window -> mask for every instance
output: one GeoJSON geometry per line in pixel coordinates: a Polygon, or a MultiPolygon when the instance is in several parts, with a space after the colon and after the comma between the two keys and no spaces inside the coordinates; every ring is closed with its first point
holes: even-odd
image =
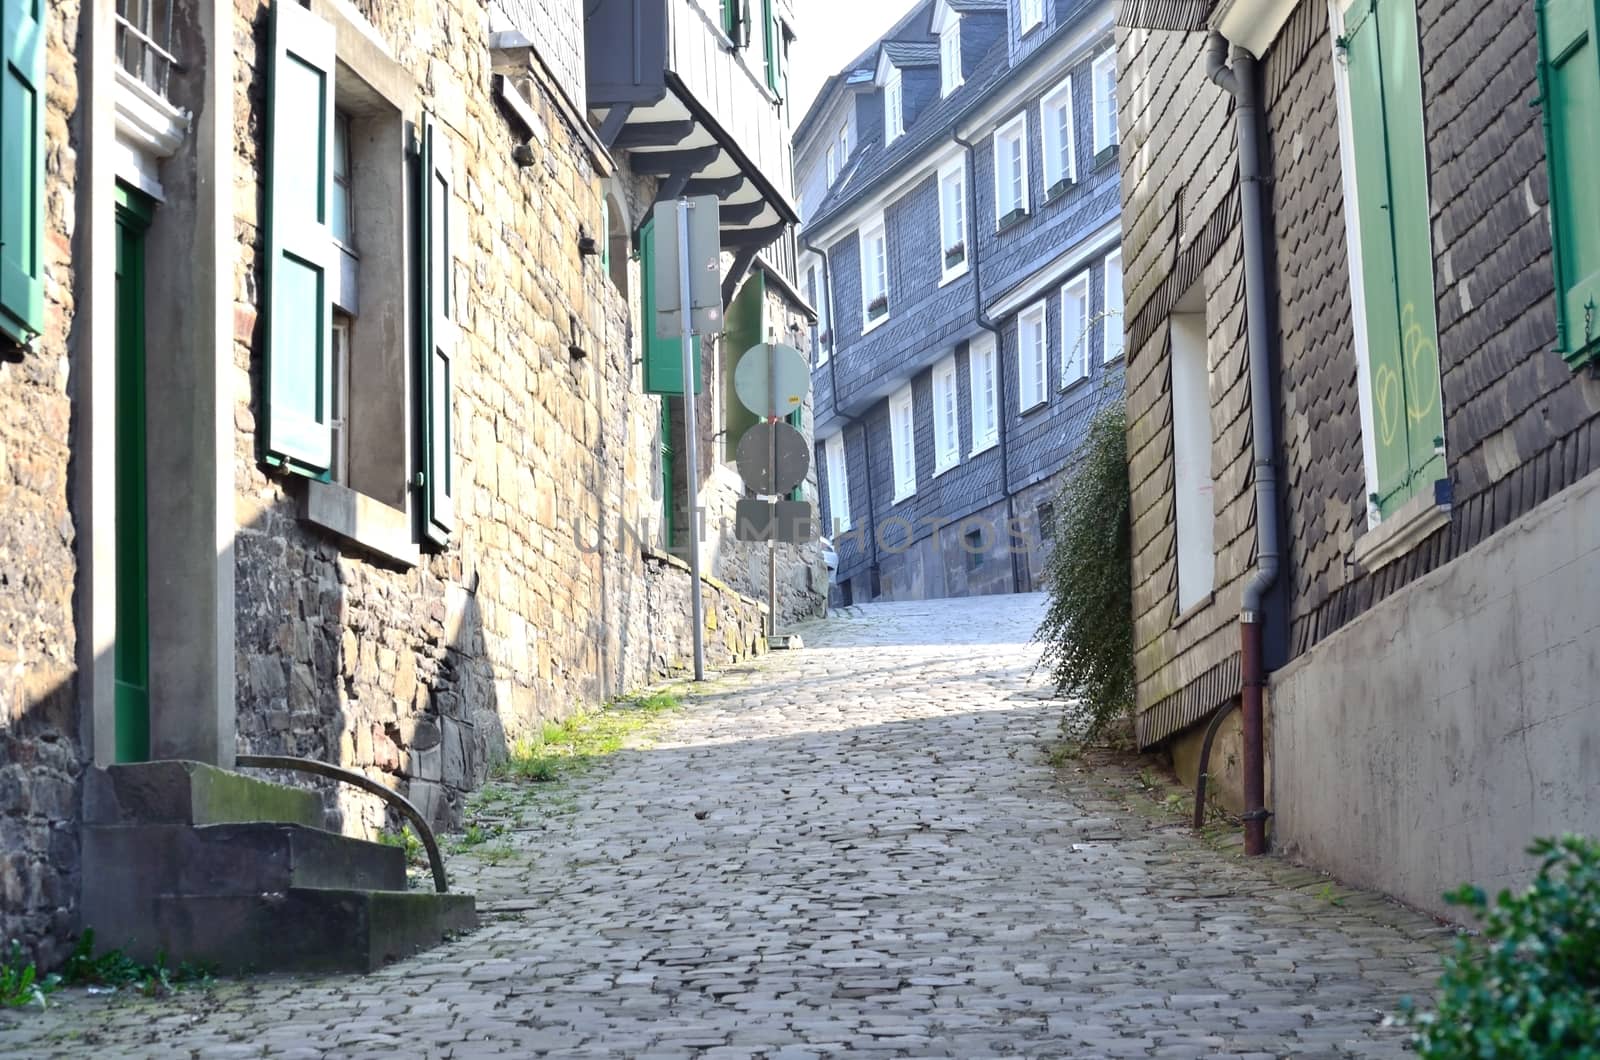
{"type": "Polygon", "coordinates": [[[817,320],[812,330],[812,339],[815,352],[815,362],[819,367],[827,363],[831,356],[833,340],[829,308],[829,294],[826,283],[826,271],[819,263],[807,266],[806,279],[806,295],[817,313],[817,320]]]}
{"type": "Polygon", "coordinates": [[[1214,483],[1212,471],[1211,404],[1203,289],[1197,286],[1170,318],[1171,359],[1170,363],[1177,549],[1178,605],[1180,614],[1204,600],[1213,591],[1215,576],[1214,540],[1215,536],[1214,483]]]}
{"type": "Polygon", "coordinates": [[[828,480],[827,488],[831,534],[850,530],[851,520],[847,464],[843,434],[835,434],[824,442],[825,468],[828,480]]]}
{"type": "Polygon", "coordinates": [[[860,241],[860,259],[862,282],[863,316],[863,334],[887,318],[889,314],[889,295],[886,232],[883,219],[879,217],[870,227],[862,230],[860,241]]]}
{"type": "Polygon", "coordinates": [[[891,68],[884,90],[886,145],[891,144],[904,133],[904,117],[902,80],[899,68],[891,68]]]}
{"type": "Polygon", "coordinates": [[[912,496],[916,490],[915,425],[913,397],[911,388],[907,386],[894,396],[890,404],[891,443],[894,478],[894,503],[898,503],[912,496]]]}
{"type": "Polygon", "coordinates": [[[44,107],[46,93],[44,3],[40,0],[18,4],[12,0],[0,0],[0,338],[25,344],[43,328],[44,107]]]}
{"type": "Polygon", "coordinates": [[[724,31],[737,48],[745,48],[750,42],[749,0],[721,0],[721,24],[724,31]]]}
{"type": "Polygon", "coordinates": [[[1124,343],[1122,254],[1120,248],[1108,255],[1104,262],[1104,298],[1102,318],[1104,361],[1110,363],[1122,356],[1124,343]]]}
{"type": "Polygon", "coordinates": [[[1548,3],[1536,8],[1540,54],[1539,77],[1544,108],[1556,294],[1557,349],[1574,368],[1594,362],[1600,350],[1600,323],[1587,307],[1600,301],[1600,188],[1593,179],[1596,157],[1593,118],[1600,95],[1600,28],[1593,24],[1592,7],[1585,4],[1574,18],[1571,4],[1548,3]]]}
{"type": "Polygon", "coordinates": [[[995,342],[991,335],[973,341],[969,351],[969,372],[972,397],[973,439],[971,454],[974,455],[996,444],[998,439],[998,397],[995,342]]]}
{"type": "Polygon", "coordinates": [[[1097,155],[1118,142],[1117,91],[1116,57],[1114,51],[1108,51],[1097,57],[1092,66],[1094,121],[1094,150],[1097,155]]]}
{"type": "Polygon", "coordinates": [[[959,464],[960,436],[957,375],[955,359],[952,354],[935,366],[932,379],[933,388],[935,461],[935,477],[959,464]]]}
{"type": "Polygon", "coordinates": [[[173,0],[117,0],[115,9],[117,59],[125,70],[160,95],[166,96],[170,72],[176,64],[176,58],[171,51],[173,44],[173,0]]]}
{"type": "Polygon", "coordinates": [[[1071,279],[1062,289],[1062,387],[1066,386],[1087,376],[1088,372],[1090,337],[1090,301],[1089,274],[1085,272],[1071,279]]]}
{"type": "Polygon", "coordinates": [[[1003,227],[1027,213],[1028,206],[1027,135],[1026,114],[1017,117],[997,131],[994,138],[995,192],[997,227],[1003,227]]]}
{"type": "Polygon", "coordinates": [[[968,572],[976,571],[984,564],[986,545],[982,528],[975,528],[965,532],[963,536],[963,549],[966,559],[966,568],[968,572]]]}
{"type": "Polygon", "coordinates": [[[962,49],[959,16],[952,16],[949,24],[940,35],[941,71],[941,94],[946,97],[963,83],[962,58],[962,49]]]}
{"type": "Polygon", "coordinates": [[[839,160],[834,146],[830,145],[827,149],[826,154],[826,164],[827,184],[831,188],[837,178],[839,165],[839,160]]]}
{"type": "Polygon", "coordinates": [[[1019,408],[1025,412],[1043,403],[1047,395],[1046,314],[1045,303],[1040,302],[1024,310],[1018,317],[1018,358],[1019,408]]]}
{"type": "Polygon", "coordinates": [[[1020,26],[1020,34],[1024,35],[1043,21],[1043,0],[1019,0],[1020,26]]]}
{"type": "MultiPolygon", "coordinates": [[[[453,369],[459,297],[453,288],[454,174],[449,137],[427,116],[410,124],[378,87],[394,75],[381,56],[336,54],[336,27],[294,3],[272,8],[266,172],[265,379],[260,426],[261,458],[271,466],[312,479],[336,481],[389,507],[404,526],[415,496],[425,537],[445,545],[454,526],[454,468],[453,369]],[[416,271],[359,268],[358,250],[380,261],[414,261],[416,271]],[[414,348],[394,341],[412,312],[416,320],[414,348]],[[414,426],[419,442],[415,454],[403,443],[414,426]],[[403,253],[415,237],[416,254],[403,253]]],[[[354,537],[352,527],[328,525],[338,533],[354,537]]]]}
{"type": "Polygon", "coordinates": [[[1038,505],[1036,512],[1040,542],[1047,543],[1054,541],[1056,530],[1056,515],[1053,502],[1045,501],[1038,505]]]}
{"type": "Polygon", "coordinates": [[[1041,101],[1041,130],[1045,195],[1047,199],[1059,194],[1076,180],[1072,88],[1069,77],[1041,101]]]}
{"type": "Polygon", "coordinates": [[[849,125],[848,121],[840,127],[837,139],[837,145],[838,165],[842,169],[849,156],[849,125]]]}
{"type": "Polygon", "coordinates": [[[966,212],[965,163],[964,157],[940,171],[938,180],[940,208],[942,282],[948,282],[967,271],[968,258],[966,212]]]}
{"type": "Polygon", "coordinates": [[[786,95],[786,84],[783,66],[783,51],[784,47],[782,23],[774,0],[761,0],[763,17],[765,82],[770,91],[781,98],[786,95]]]}
{"type": "MultiPolygon", "coordinates": [[[[1416,13],[1413,0],[1381,0],[1358,11],[1342,1],[1344,58],[1335,67],[1349,98],[1342,101],[1341,140],[1352,292],[1371,518],[1380,521],[1416,496],[1431,496],[1435,481],[1445,478],[1428,182],[1425,153],[1416,13]]],[[[1585,135],[1594,115],[1585,107],[1585,135]]]]}

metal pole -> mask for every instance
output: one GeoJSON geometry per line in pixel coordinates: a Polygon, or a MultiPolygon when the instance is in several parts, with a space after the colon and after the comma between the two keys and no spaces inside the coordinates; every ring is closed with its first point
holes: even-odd
{"type": "MultiPolygon", "coordinates": [[[[769,402],[768,418],[769,424],[769,469],[773,480],[771,484],[775,489],[777,476],[776,443],[778,418],[776,384],[776,343],[767,342],[768,372],[767,378],[769,402]]],[[[777,632],[776,544],[777,524],[774,517],[769,545],[769,612],[768,635],[769,642],[776,638],[777,632]]],[[[775,515],[778,494],[771,494],[775,515]]]]}
{"type": "Polygon", "coordinates": [[[681,328],[686,461],[688,470],[687,482],[689,535],[689,562],[691,577],[691,611],[693,632],[694,680],[704,681],[704,624],[700,561],[701,522],[698,498],[698,478],[697,423],[693,342],[693,316],[690,273],[690,230],[689,211],[693,205],[686,197],[678,200],[679,265],[681,328]]]}

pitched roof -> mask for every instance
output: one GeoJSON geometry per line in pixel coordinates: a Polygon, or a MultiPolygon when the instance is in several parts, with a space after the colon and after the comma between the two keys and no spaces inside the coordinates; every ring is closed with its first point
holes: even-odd
{"type": "MultiPolygon", "coordinates": [[[[831,104],[835,89],[842,85],[869,84],[874,78],[880,49],[886,40],[930,40],[928,32],[934,0],[920,0],[886,33],[848,63],[836,74],[825,81],[792,135],[792,141],[796,146],[807,136],[815,123],[831,104]]],[[[995,0],[1003,6],[1007,0],[995,0]]]]}
{"type": "Polygon", "coordinates": [[[938,44],[930,43],[892,40],[885,41],[882,47],[883,52],[891,63],[899,67],[904,67],[938,65],[940,59],[938,44]]]}

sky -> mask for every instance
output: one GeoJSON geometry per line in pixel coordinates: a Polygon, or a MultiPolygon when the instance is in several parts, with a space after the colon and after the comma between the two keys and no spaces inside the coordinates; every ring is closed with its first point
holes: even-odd
{"type": "Polygon", "coordinates": [[[915,0],[796,0],[797,38],[791,50],[791,84],[796,100],[795,122],[804,115],[826,79],[859,54],[890,28],[914,6],[915,0]]]}

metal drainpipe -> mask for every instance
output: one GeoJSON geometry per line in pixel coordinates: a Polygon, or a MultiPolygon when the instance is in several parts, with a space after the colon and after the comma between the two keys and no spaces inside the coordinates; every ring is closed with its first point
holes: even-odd
{"type": "Polygon", "coordinates": [[[1234,47],[1229,65],[1229,42],[1215,31],[1206,39],[1206,76],[1234,97],[1239,148],[1240,207],[1243,245],[1256,509],[1257,568],[1243,590],[1240,619],[1246,855],[1260,855],[1266,852],[1265,823],[1270,814],[1265,807],[1263,705],[1265,678],[1263,662],[1264,597],[1278,576],[1280,564],[1276,499],[1275,436],[1271,405],[1271,364],[1269,348],[1262,144],[1260,135],[1261,105],[1257,60],[1245,49],[1234,47]]]}
{"type": "Polygon", "coordinates": [[[952,140],[965,149],[967,154],[965,180],[967,187],[968,202],[966,223],[973,281],[975,319],[980,327],[994,335],[996,367],[996,409],[1001,457],[1002,489],[1006,505],[1007,523],[1005,531],[1011,574],[1011,591],[1016,594],[1022,590],[1018,553],[1011,540],[1011,533],[1016,521],[1015,499],[1011,484],[1008,419],[1005,408],[1006,380],[1001,331],[983,310],[981,263],[976,228],[977,208],[975,143],[964,140],[952,126],[952,140]]]}
{"type": "MultiPolygon", "coordinates": [[[[834,409],[847,423],[861,427],[867,467],[866,480],[868,507],[868,525],[870,541],[869,596],[873,595],[872,584],[879,565],[876,525],[875,499],[872,482],[870,432],[860,418],[840,413],[836,373],[836,341],[829,357],[829,373],[833,388],[834,409]]],[[[831,258],[807,238],[802,244],[808,252],[815,254],[822,263],[823,289],[822,296],[827,302],[830,331],[836,329],[837,323],[831,285],[831,258]]],[[[832,535],[832,528],[828,528],[830,539],[832,535]]]]}

